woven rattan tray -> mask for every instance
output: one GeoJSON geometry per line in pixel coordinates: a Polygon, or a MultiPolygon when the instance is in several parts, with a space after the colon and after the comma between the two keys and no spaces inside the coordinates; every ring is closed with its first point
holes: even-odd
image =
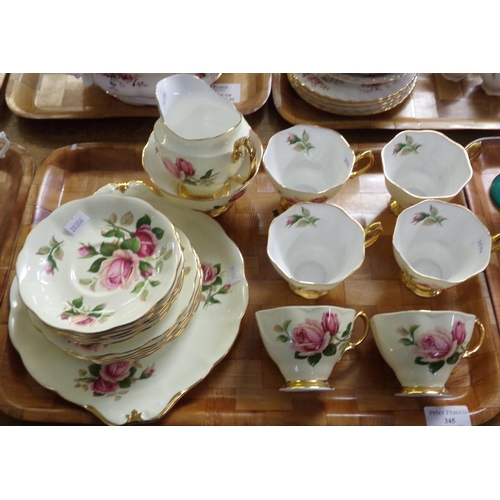
{"type": "MultiPolygon", "coordinates": [[[[34,160],[24,147],[11,142],[5,158],[0,159],[0,276],[0,303],[3,301],[15,247],[21,222],[34,172],[34,160]]],[[[3,139],[0,143],[3,147],[3,139]]]]}
{"type": "Polygon", "coordinates": [[[293,124],[307,123],[337,129],[439,129],[443,130],[458,129],[500,129],[500,97],[488,96],[481,88],[482,78],[476,74],[469,74],[463,81],[456,83],[448,81],[439,74],[431,74],[419,73],[415,88],[408,98],[401,104],[393,109],[380,114],[365,116],[346,116],[336,115],[317,109],[299,97],[290,84],[286,74],[273,74],[272,98],[279,113],[285,120],[293,124]]]}
{"type": "MultiPolygon", "coordinates": [[[[206,378],[184,395],[157,424],[166,425],[425,425],[424,406],[467,405],[474,425],[486,422],[500,412],[500,339],[486,276],[482,274],[434,299],[417,298],[402,285],[391,247],[391,237],[396,220],[387,207],[389,200],[381,171],[380,144],[351,144],[356,152],[373,149],[376,161],[372,171],[348,182],[335,200],[364,225],[379,219],[384,225],[384,235],[367,250],[364,264],[340,286],[317,303],[346,306],[364,310],[370,317],[375,313],[411,309],[456,309],[476,314],[486,327],[486,340],[479,352],[459,364],[447,384],[453,399],[399,398],[393,395],[399,387],[397,380],[379,354],[371,334],[357,350],[349,351],[335,368],[329,382],[336,390],[322,393],[283,393],[278,390],[283,384],[282,376],[267,354],[260,338],[254,316],[255,311],[265,308],[307,303],[292,292],[271,266],[266,254],[267,230],[276,211],[280,211],[279,197],[272,187],[265,173],[261,172],[249,191],[227,212],[217,219],[242,252],[245,260],[245,271],[249,284],[250,302],[235,343],[227,355],[206,378]]],[[[90,194],[105,183],[147,178],[141,167],[142,145],[87,144],[57,150],[39,168],[34,179],[15,254],[20,250],[32,224],[64,202],[90,194]]],[[[83,409],[65,401],[56,394],[38,385],[26,371],[8,336],[9,302],[5,300],[0,310],[0,409],[8,415],[24,420],[55,423],[98,423],[98,419],[83,409]]],[[[454,201],[465,202],[461,195],[454,201]]]]}
{"type": "MultiPolygon", "coordinates": [[[[46,74],[18,73],[10,75],[7,85],[6,94],[6,102],[12,112],[22,117],[36,119],[69,119],[92,118],[131,117],[158,117],[159,113],[156,106],[136,106],[127,104],[107,94],[99,86],[84,87],[81,79],[65,74],[46,74]]],[[[247,115],[259,109],[267,100],[271,91],[271,73],[223,73],[216,84],[238,84],[240,88],[240,100],[234,104],[242,114],[247,115]]]]}

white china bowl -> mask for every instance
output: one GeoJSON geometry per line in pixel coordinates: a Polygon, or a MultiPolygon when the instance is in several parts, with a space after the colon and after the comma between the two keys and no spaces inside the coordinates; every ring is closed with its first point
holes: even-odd
{"type": "Polygon", "coordinates": [[[167,217],[142,200],[134,198],[121,198],[111,195],[101,197],[93,196],[68,202],[60,206],[34,227],[29,234],[17,260],[16,271],[21,296],[27,307],[49,326],[61,331],[95,334],[128,325],[146,315],[174,289],[183,266],[184,257],[177,232],[167,217]],[[67,230],[68,223],[73,224],[75,218],[83,222],[76,235],[67,230]]]}

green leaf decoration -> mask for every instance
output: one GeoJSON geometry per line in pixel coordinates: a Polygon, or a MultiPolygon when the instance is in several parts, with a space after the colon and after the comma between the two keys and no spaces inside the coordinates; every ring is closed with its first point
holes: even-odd
{"type": "Polygon", "coordinates": [[[143,217],[139,218],[136,224],[136,227],[137,229],[144,225],[150,226],[151,224],[151,219],[146,213],[143,217]]]}
{"type": "Polygon", "coordinates": [[[88,270],[88,272],[97,273],[100,269],[102,262],[103,262],[108,259],[105,257],[101,257],[103,258],[96,259],[92,264],[88,270]]]}
{"type": "Polygon", "coordinates": [[[102,236],[109,238],[117,236],[116,235],[116,229],[113,229],[106,231],[102,233],[102,236]]]}
{"type": "Polygon", "coordinates": [[[126,226],[128,226],[132,224],[134,220],[133,212],[129,211],[120,217],[120,224],[126,226]]]}
{"type": "Polygon", "coordinates": [[[429,370],[434,374],[438,371],[444,366],[445,362],[446,361],[440,361],[438,362],[433,362],[429,363],[429,370]]]}
{"type": "Polygon", "coordinates": [[[139,238],[135,237],[123,241],[120,246],[120,248],[126,250],[130,250],[135,253],[138,253],[141,247],[141,243],[139,238]]]}
{"type": "Polygon", "coordinates": [[[320,353],[318,353],[311,356],[308,356],[307,359],[309,364],[314,367],[321,359],[322,358],[322,354],[320,353]]]}
{"type": "Polygon", "coordinates": [[[421,357],[417,357],[415,360],[415,364],[423,365],[427,365],[430,363],[428,362],[424,362],[421,357]]]}
{"type": "Polygon", "coordinates": [[[415,332],[420,326],[421,325],[411,325],[408,330],[410,335],[412,335],[413,336],[415,332]]]}
{"type": "Polygon", "coordinates": [[[138,293],[144,288],[145,284],[145,282],[143,281],[138,283],[137,283],[135,287],[134,288],[131,293],[138,293]]]}
{"type": "Polygon", "coordinates": [[[402,338],[398,341],[401,343],[406,346],[410,346],[413,345],[413,341],[407,338],[402,338]]]}
{"type": "Polygon", "coordinates": [[[117,244],[103,242],[100,247],[100,252],[103,256],[107,257],[111,257],[113,254],[118,248],[117,244]]]}
{"type": "Polygon", "coordinates": [[[79,297],[79,298],[74,299],[71,303],[72,306],[78,309],[80,309],[83,305],[83,297],[79,297]]]}
{"type": "Polygon", "coordinates": [[[331,343],[323,350],[322,354],[323,354],[326,356],[332,356],[336,354],[337,352],[337,347],[334,345],[336,344],[331,343]]]}
{"type": "Polygon", "coordinates": [[[304,130],[302,136],[302,140],[305,142],[309,141],[309,135],[306,130],[304,130]]]}
{"type": "Polygon", "coordinates": [[[49,254],[50,250],[51,249],[47,246],[42,246],[44,247],[40,247],[38,251],[35,253],[38,255],[45,255],[49,254]]]}
{"type": "Polygon", "coordinates": [[[152,287],[156,287],[160,285],[161,283],[160,281],[156,280],[150,280],[149,283],[152,287]]]}
{"type": "Polygon", "coordinates": [[[349,322],[349,323],[346,328],[346,330],[342,333],[341,338],[344,338],[351,334],[352,326],[352,322],[349,322]]]}
{"type": "Polygon", "coordinates": [[[93,311],[101,311],[105,309],[106,305],[107,304],[100,304],[96,306],[93,309],[93,311]]]}
{"type": "Polygon", "coordinates": [[[306,359],[307,357],[308,356],[304,356],[299,353],[300,352],[295,352],[294,357],[296,359],[306,359]]]}
{"type": "Polygon", "coordinates": [[[288,337],[285,335],[279,335],[277,338],[277,340],[284,343],[288,342],[288,337]]]}
{"type": "Polygon", "coordinates": [[[276,325],[275,325],[273,329],[275,330],[273,331],[280,333],[284,332],[284,328],[278,324],[276,325]]]}
{"type": "Polygon", "coordinates": [[[460,353],[456,352],[453,355],[448,358],[447,357],[446,363],[449,364],[456,364],[460,359],[460,353]]]}
{"type": "Polygon", "coordinates": [[[286,320],[283,324],[283,330],[286,331],[287,331],[289,327],[292,322],[291,318],[290,320],[286,320]]]}
{"type": "Polygon", "coordinates": [[[141,302],[142,301],[146,301],[147,299],[148,293],[149,293],[147,288],[145,287],[144,287],[140,295],[141,302]]]}
{"type": "Polygon", "coordinates": [[[125,379],[118,382],[119,387],[123,389],[130,388],[132,384],[131,377],[129,377],[125,379]]]}
{"type": "Polygon", "coordinates": [[[305,150],[305,147],[301,144],[299,143],[294,146],[293,150],[297,151],[301,151],[305,150]]]}
{"type": "Polygon", "coordinates": [[[100,373],[101,365],[94,363],[93,363],[88,366],[88,372],[95,377],[98,377],[100,373]]]}
{"type": "Polygon", "coordinates": [[[108,218],[107,220],[112,224],[115,224],[117,222],[118,218],[116,214],[114,213],[112,213],[108,218]]]}
{"type": "Polygon", "coordinates": [[[205,180],[210,179],[211,175],[212,177],[213,169],[209,169],[204,175],[200,177],[201,180],[205,180]]]}
{"type": "Polygon", "coordinates": [[[156,227],[152,229],[152,231],[156,236],[159,239],[157,240],[161,240],[163,238],[164,234],[164,230],[160,228],[156,227]]]}

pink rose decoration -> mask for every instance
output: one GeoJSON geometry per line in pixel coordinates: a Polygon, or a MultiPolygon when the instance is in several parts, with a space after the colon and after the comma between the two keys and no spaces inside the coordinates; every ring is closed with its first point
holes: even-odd
{"type": "Polygon", "coordinates": [[[203,282],[203,286],[208,286],[210,285],[216,280],[217,276],[217,270],[213,265],[209,264],[203,264],[202,262],[203,282]]]}
{"type": "Polygon", "coordinates": [[[142,225],[144,226],[139,227],[132,236],[138,238],[141,243],[140,249],[137,254],[142,258],[152,256],[154,256],[157,247],[159,243],[158,239],[154,233],[152,232],[151,227],[147,225],[142,225]]]}
{"type": "Polygon", "coordinates": [[[119,389],[119,385],[117,383],[113,382],[106,381],[99,377],[91,385],[92,391],[97,393],[104,394],[110,394],[115,392],[119,389]]]}
{"type": "Polygon", "coordinates": [[[340,324],[338,316],[339,315],[328,312],[323,314],[322,321],[322,327],[324,332],[330,334],[330,336],[334,336],[338,333],[340,324]]]}
{"type": "Polygon", "coordinates": [[[140,257],[129,250],[116,250],[112,257],[103,262],[99,271],[100,281],[101,285],[108,290],[115,290],[119,288],[128,289],[140,276],[140,272],[139,267],[140,257]]]}
{"type": "Polygon", "coordinates": [[[81,257],[87,257],[92,254],[91,253],[88,246],[83,246],[78,249],[78,252],[81,257]]]}
{"type": "Polygon", "coordinates": [[[191,163],[182,158],[177,158],[175,164],[167,158],[162,158],[164,165],[171,174],[182,181],[188,176],[193,176],[195,173],[195,169],[191,163]]]}
{"type": "Polygon", "coordinates": [[[230,198],[229,202],[233,202],[240,198],[244,195],[246,190],[239,191],[241,192],[235,194],[230,198]]]}
{"type": "Polygon", "coordinates": [[[66,319],[69,323],[80,326],[90,326],[94,324],[97,320],[97,318],[92,316],[81,314],[83,315],[66,315],[66,317],[62,316],[61,317],[62,319],[66,319]]]}
{"type": "Polygon", "coordinates": [[[328,346],[329,340],[329,336],[324,333],[322,325],[317,320],[307,319],[304,322],[298,325],[292,330],[291,335],[292,341],[291,346],[293,350],[307,356],[313,355],[323,351],[328,346]]]}
{"type": "Polygon", "coordinates": [[[457,344],[461,344],[465,341],[466,337],[466,330],[465,323],[461,321],[457,321],[453,327],[452,332],[452,337],[455,341],[456,339],[457,344]]]}
{"type": "Polygon", "coordinates": [[[99,377],[108,382],[115,383],[125,379],[130,376],[131,362],[121,362],[120,363],[106,364],[102,365],[99,373],[99,377]]]}
{"type": "Polygon", "coordinates": [[[422,358],[422,360],[430,362],[440,360],[445,360],[455,352],[457,346],[457,342],[449,331],[440,327],[433,328],[435,329],[414,337],[418,346],[413,349],[416,355],[422,358]]]}

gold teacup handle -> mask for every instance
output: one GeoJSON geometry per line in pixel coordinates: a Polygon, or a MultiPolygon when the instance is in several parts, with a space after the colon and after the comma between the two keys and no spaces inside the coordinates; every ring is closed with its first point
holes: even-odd
{"type": "Polygon", "coordinates": [[[382,222],[374,222],[368,226],[364,229],[365,237],[365,244],[364,242],[365,248],[370,246],[377,241],[382,234],[383,230],[382,222]]]}
{"type": "Polygon", "coordinates": [[[250,171],[248,176],[245,179],[238,175],[232,178],[241,184],[244,184],[250,179],[254,176],[257,170],[257,159],[256,148],[248,137],[242,137],[235,141],[234,145],[231,159],[232,163],[237,163],[243,157],[246,150],[250,160],[250,171]]]}
{"type": "Polygon", "coordinates": [[[369,170],[373,166],[374,162],[374,156],[371,150],[368,150],[363,152],[356,155],[353,170],[349,178],[353,178],[362,174],[369,170]],[[364,167],[357,169],[359,170],[354,170],[363,159],[367,158],[367,163],[364,167]]]}
{"type": "Polygon", "coordinates": [[[472,349],[470,350],[468,349],[467,348],[462,357],[468,357],[476,352],[481,346],[484,340],[485,336],[485,330],[483,325],[477,318],[475,321],[475,327],[476,329],[476,326],[479,331],[480,337],[478,342],[476,346],[472,349]]]}
{"type": "Polygon", "coordinates": [[[366,338],[368,334],[370,326],[369,318],[363,311],[359,311],[355,317],[352,326],[352,330],[354,327],[354,325],[357,319],[361,317],[364,322],[364,331],[361,337],[358,341],[354,342],[350,342],[344,351],[342,355],[349,350],[353,349],[361,344],[366,338]]]}
{"type": "Polygon", "coordinates": [[[491,237],[492,246],[491,251],[491,253],[498,252],[496,251],[500,250],[500,233],[497,233],[491,237]]]}
{"type": "Polygon", "coordinates": [[[477,141],[470,144],[465,148],[468,155],[471,163],[475,162],[478,159],[482,152],[482,143],[481,141],[477,141]]]}

